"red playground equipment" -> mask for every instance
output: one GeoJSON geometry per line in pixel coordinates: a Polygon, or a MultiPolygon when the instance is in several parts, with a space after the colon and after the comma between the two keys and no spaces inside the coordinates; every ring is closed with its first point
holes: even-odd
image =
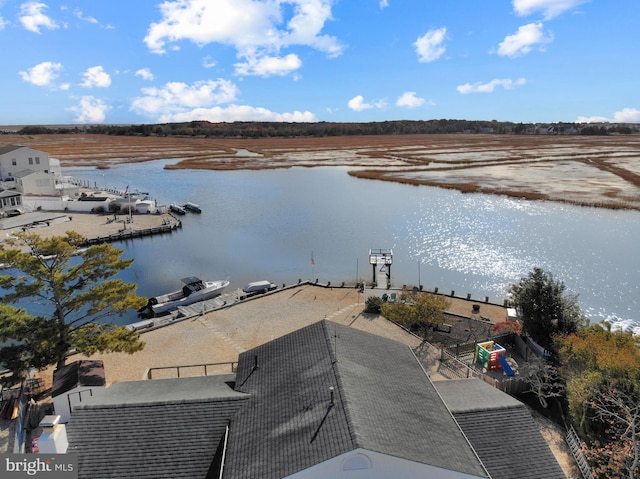
{"type": "Polygon", "coordinates": [[[478,343],[476,346],[475,356],[474,361],[482,364],[483,368],[490,370],[501,369],[501,359],[504,360],[506,355],[506,349],[493,341],[485,341],[487,342],[478,343]]]}

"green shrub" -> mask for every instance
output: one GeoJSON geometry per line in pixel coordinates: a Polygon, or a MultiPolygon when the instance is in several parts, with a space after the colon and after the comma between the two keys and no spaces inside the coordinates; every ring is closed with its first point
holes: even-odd
{"type": "Polygon", "coordinates": [[[366,313],[379,314],[381,311],[383,301],[380,297],[376,296],[369,296],[366,300],[366,304],[364,312],[366,313]]]}

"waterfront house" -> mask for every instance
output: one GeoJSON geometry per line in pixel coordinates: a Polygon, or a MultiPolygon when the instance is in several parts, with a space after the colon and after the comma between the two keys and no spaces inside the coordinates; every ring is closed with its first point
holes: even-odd
{"type": "MultiPolygon", "coordinates": [[[[172,477],[237,479],[250,477],[271,478],[429,478],[468,479],[492,477],[482,455],[466,433],[410,349],[401,343],[324,320],[293,332],[241,354],[235,374],[228,375],[121,382],[107,388],[104,393],[75,408],[68,427],[69,451],[79,454],[79,478],[133,477],[142,478],[172,477]]],[[[536,470],[536,461],[555,461],[552,455],[526,450],[512,459],[507,467],[536,470]]],[[[531,424],[520,422],[508,434],[526,436],[540,434],[531,424]]],[[[500,467],[509,461],[503,446],[492,451],[482,450],[482,454],[502,455],[500,467]]],[[[564,478],[558,466],[554,473],[536,476],[543,479],[564,478]]],[[[500,434],[489,421],[485,431],[500,434]]],[[[502,410],[507,400],[497,401],[502,410]]],[[[510,427],[507,420],[499,426],[510,427]]]]}
{"type": "Polygon", "coordinates": [[[9,145],[0,148],[0,178],[4,179],[14,177],[18,171],[30,170],[36,172],[42,172],[47,174],[51,174],[49,154],[43,151],[37,150],[31,148],[18,145],[9,145]]]}

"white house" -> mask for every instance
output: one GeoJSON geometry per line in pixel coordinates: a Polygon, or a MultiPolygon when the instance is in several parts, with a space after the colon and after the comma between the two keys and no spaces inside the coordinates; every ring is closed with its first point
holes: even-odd
{"type": "Polygon", "coordinates": [[[15,173],[14,174],[16,185],[16,189],[24,195],[26,194],[37,195],[55,195],[56,191],[55,179],[53,175],[41,171],[23,170],[15,173]]]}
{"type": "Polygon", "coordinates": [[[22,195],[18,191],[12,190],[0,190],[0,211],[5,212],[11,210],[22,209],[23,205],[22,199],[22,195]]]}
{"type": "Polygon", "coordinates": [[[487,479],[492,478],[561,479],[565,476],[524,405],[479,380],[463,380],[437,390],[411,349],[405,345],[343,325],[323,320],[240,354],[235,374],[118,382],[74,409],[72,418],[68,425],[69,451],[78,454],[78,478],[98,479],[114,477],[203,479],[213,477],[225,479],[336,479],[487,479]]]}
{"type": "Polygon", "coordinates": [[[49,154],[43,151],[33,149],[28,147],[17,145],[9,145],[0,148],[0,178],[4,179],[14,177],[17,172],[28,170],[50,174],[52,173],[50,163],[49,154]]]}

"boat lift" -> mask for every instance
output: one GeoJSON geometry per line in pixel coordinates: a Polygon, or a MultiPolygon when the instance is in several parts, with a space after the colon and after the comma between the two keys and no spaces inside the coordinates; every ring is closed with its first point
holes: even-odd
{"type": "Polygon", "coordinates": [[[373,274],[372,283],[377,287],[376,272],[377,265],[381,265],[380,270],[378,271],[386,273],[386,288],[390,290],[391,284],[391,266],[393,262],[393,254],[392,249],[369,249],[369,262],[372,266],[373,274]]]}

